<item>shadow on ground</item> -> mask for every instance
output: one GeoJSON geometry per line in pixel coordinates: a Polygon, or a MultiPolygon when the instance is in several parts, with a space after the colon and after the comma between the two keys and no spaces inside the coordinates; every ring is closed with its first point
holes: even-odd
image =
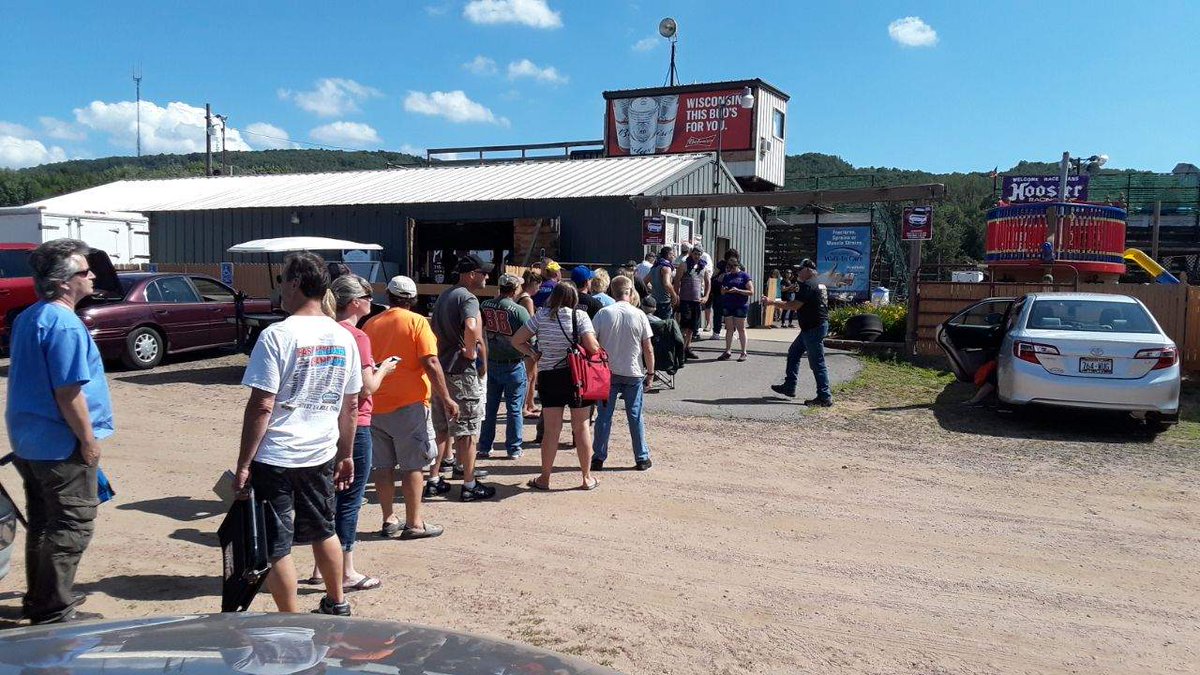
{"type": "Polygon", "coordinates": [[[1144,443],[1152,437],[1143,423],[1123,414],[1115,414],[1111,411],[1074,410],[1034,406],[1012,409],[1000,405],[994,400],[982,407],[970,407],[964,404],[973,395],[974,387],[969,383],[953,382],[945,387],[933,404],[875,408],[880,411],[930,408],[939,426],[948,431],[1013,439],[1115,443],[1144,443]]]}
{"type": "Polygon", "coordinates": [[[223,514],[225,510],[222,502],[218,500],[196,499],[186,496],[174,496],[121,504],[115,507],[119,510],[129,510],[158,515],[184,522],[199,520],[210,517],[223,514]]]}
{"type": "Polygon", "coordinates": [[[114,379],[127,383],[143,385],[198,384],[209,385],[240,385],[246,367],[239,365],[226,365],[207,368],[171,370],[154,370],[147,372],[127,371],[114,379]]]}
{"type": "Polygon", "coordinates": [[[189,576],[157,574],[145,575],[119,575],[92,582],[75,585],[76,590],[87,593],[103,593],[117,599],[143,601],[186,600],[210,596],[219,596],[221,589],[221,579],[217,576],[189,576]]]}

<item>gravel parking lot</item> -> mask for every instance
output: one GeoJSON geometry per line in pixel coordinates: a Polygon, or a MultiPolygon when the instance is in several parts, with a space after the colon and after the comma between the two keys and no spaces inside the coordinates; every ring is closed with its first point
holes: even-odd
{"type": "MultiPolygon", "coordinates": [[[[559,478],[560,492],[532,494],[523,483],[536,472],[536,451],[517,461],[485,461],[500,492],[492,504],[434,500],[427,517],[447,528],[444,537],[417,542],[385,541],[374,536],[380,516],[371,491],[360,522],[359,568],[383,579],[383,588],[350,596],[356,615],[410,621],[526,642],[637,673],[1196,672],[1200,659],[1200,472],[1194,447],[1166,438],[1153,443],[1113,420],[1065,415],[1016,419],[956,405],[967,394],[952,384],[933,405],[878,401],[868,382],[831,409],[807,413],[792,402],[782,414],[697,416],[666,394],[651,396],[649,434],[655,466],[647,473],[632,471],[628,437],[619,424],[609,465],[596,492],[573,491],[575,476],[559,478]]],[[[96,540],[83,560],[77,588],[92,594],[86,609],[116,618],[218,610],[220,557],[215,536],[222,508],[209,488],[234,461],[246,392],[239,384],[245,356],[177,360],[154,371],[110,373],[118,425],[102,462],[119,495],[101,509],[96,540]]],[[[755,355],[734,378],[737,386],[762,392],[782,371],[782,358],[755,355]]],[[[17,618],[24,573],[18,559],[10,576],[0,583],[0,624],[17,618]]],[[[699,370],[727,364],[690,365],[681,378],[720,375],[699,370]]],[[[10,466],[0,476],[11,492],[20,483],[10,466]]],[[[560,453],[560,469],[572,472],[574,451],[560,453]]],[[[697,389],[685,398],[718,397],[697,389]]],[[[254,608],[271,609],[265,594],[254,608]]]]}

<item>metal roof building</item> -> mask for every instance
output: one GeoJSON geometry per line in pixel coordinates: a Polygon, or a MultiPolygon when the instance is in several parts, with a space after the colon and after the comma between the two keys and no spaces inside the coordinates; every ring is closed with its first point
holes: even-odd
{"type": "MultiPolygon", "coordinates": [[[[383,259],[426,281],[435,282],[440,251],[469,249],[520,264],[543,253],[567,261],[614,264],[641,257],[641,212],[628,201],[633,196],[712,192],[714,157],[692,154],[424,167],[352,172],[121,181],[29,204],[50,210],[139,212],[149,216],[151,260],[162,263],[211,263],[232,260],[226,248],[242,241],[280,236],[315,235],[378,243],[384,247],[383,259]]],[[[761,279],[765,225],[753,208],[721,208],[716,232],[711,229],[712,214],[696,208],[669,215],[668,241],[702,238],[710,251],[736,246],[754,277],[761,279]]],[[[720,192],[742,191],[722,165],[720,176],[720,192]]]]}

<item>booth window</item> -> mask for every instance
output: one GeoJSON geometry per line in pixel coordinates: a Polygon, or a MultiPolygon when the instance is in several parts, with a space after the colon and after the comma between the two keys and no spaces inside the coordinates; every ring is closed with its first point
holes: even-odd
{"type": "Polygon", "coordinates": [[[777,138],[784,139],[785,115],[782,111],[775,109],[777,110],[773,110],[773,135],[777,138]]]}

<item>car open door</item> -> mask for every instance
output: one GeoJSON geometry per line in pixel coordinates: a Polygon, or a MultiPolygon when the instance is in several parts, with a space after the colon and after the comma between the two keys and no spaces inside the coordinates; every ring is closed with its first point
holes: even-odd
{"type": "Polygon", "coordinates": [[[983,364],[995,358],[1004,334],[1007,313],[1014,302],[1014,298],[989,298],[971,306],[939,325],[936,332],[936,341],[946,354],[958,379],[965,382],[973,381],[975,373],[983,364]]]}

